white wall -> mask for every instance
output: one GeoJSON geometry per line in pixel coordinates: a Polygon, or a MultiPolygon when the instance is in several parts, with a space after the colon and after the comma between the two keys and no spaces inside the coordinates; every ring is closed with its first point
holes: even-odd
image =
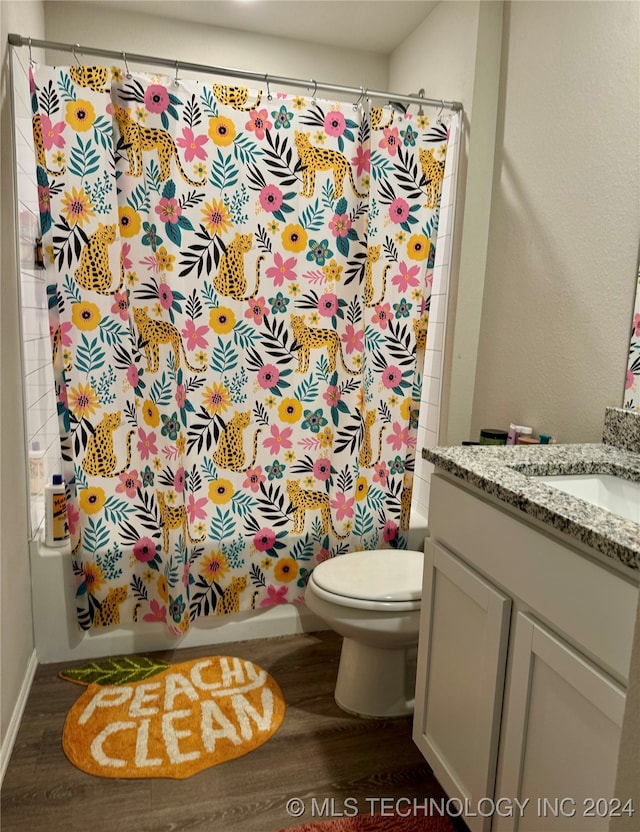
{"type": "Polygon", "coordinates": [[[2,199],[0,209],[1,288],[0,297],[0,387],[2,393],[0,405],[0,577],[1,587],[0,620],[1,643],[0,692],[1,714],[0,724],[4,766],[4,752],[12,741],[10,734],[15,730],[15,710],[20,698],[33,651],[33,643],[28,545],[28,522],[24,416],[22,395],[21,336],[18,308],[18,264],[16,240],[14,170],[9,59],[6,34],[26,27],[33,37],[44,37],[44,16],[41,2],[7,2],[0,3],[0,43],[2,62],[2,86],[0,104],[2,153],[0,170],[2,199]]]}
{"type": "Polygon", "coordinates": [[[481,427],[502,427],[512,421],[552,434],[561,442],[600,441],[605,406],[622,406],[640,235],[640,70],[639,60],[640,4],[631,2],[531,2],[523,0],[507,5],[495,182],[471,432],[475,437],[481,427]]]}

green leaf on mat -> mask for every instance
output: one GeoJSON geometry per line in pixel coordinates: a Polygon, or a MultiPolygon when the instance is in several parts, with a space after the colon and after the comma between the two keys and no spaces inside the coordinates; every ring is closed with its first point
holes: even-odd
{"type": "Polygon", "coordinates": [[[112,658],[97,661],[93,661],[83,666],[60,671],[59,676],[64,679],[82,685],[87,686],[93,683],[101,685],[119,685],[144,680],[170,667],[170,663],[146,657],[136,656],[112,658]]]}

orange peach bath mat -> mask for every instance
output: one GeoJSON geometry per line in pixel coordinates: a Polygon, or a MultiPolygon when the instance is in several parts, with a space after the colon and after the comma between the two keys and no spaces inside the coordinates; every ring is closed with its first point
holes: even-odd
{"type": "Polygon", "coordinates": [[[213,656],[171,665],[140,657],[108,660],[61,673],[62,677],[88,686],[68,713],[63,730],[63,748],[70,761],[84,772],[103,777],[120,778],[161,777],[183,779],[214,765],[242,756],[263,744],[276,732],[284,717],[285,703],[280,687],[266,671],[249,661],[237,657],[213,656]]]}

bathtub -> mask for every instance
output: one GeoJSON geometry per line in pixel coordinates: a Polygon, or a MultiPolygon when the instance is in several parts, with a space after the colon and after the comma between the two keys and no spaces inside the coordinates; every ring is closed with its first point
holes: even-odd
{"type": "MultiPolygon", "coordinates": [[[[86,660],[100,657],[223,644],[228,642],[317,631],[327,629],[326,623],[308,610],[304,604],[285,604],[257,611],[248,611],[220,617],[213,616],[196,620],[186,635],[178,639],[168,636],[162,623],[146,623],[125,625],[115,628],[84,631],[79,628],[75,614],[74,581],[71,568],[70,547],[47,548],[39,536],[30,542],[34,633],[38,662],[44,663],[86,660]]],[[[422,550],[427,530],[425,517],[412,510],[411,527],[407,533],[408,548],[422,550]]]]}

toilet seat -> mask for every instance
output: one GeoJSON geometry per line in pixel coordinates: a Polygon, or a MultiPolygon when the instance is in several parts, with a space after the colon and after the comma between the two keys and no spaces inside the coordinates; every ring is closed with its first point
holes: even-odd
{"type": "Polygon", "coordinates": [[[366,552],[357,552],[337,557],[319,564],[313,572],[309,582],[319,597],[336,604],[364,610],[395,611],[407,611],[419,609],[421,604],[423,561],[423,552],[403,550],[377,550],[366,552]]]}

